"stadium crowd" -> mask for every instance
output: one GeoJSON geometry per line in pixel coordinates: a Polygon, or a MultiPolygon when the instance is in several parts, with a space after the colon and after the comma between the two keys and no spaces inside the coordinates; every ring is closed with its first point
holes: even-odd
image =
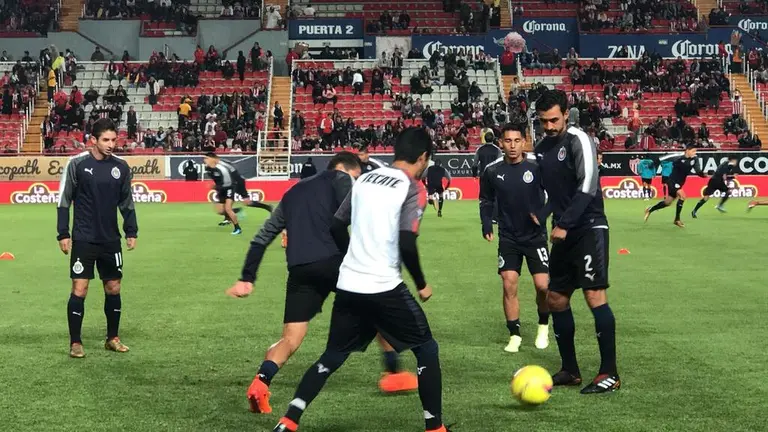
{"type": "Polygon", "coordinates": [[[619,0],[619,11],[611,11],[611,0],[583,0],[580,5],[578,16],[581,26],[581,31],[588,32],[598,32],[616,28],[623,32],[639,32],[646,31],[654,27],[653,20],[668,20],[670,24],[670,32],[698,31],[699,27],[696,8],[690,3],[686,1],[662,0],[619,0]]]}
{"type": "Polygon", "coordinates": [[[49,31],[58,31],[57,15],[59,6],[58,2],[48,0],[42,1],[4,0],[0,5],[0,33],[32,32],[47,36],[49,31]]]}

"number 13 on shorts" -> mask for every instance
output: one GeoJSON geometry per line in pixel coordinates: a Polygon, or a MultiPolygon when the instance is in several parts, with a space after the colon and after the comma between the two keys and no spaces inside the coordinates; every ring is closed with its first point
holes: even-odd
{"type": "Polygon", "coordinates": [[[548,252],[546,247],[542,247],[537,249],[537,252],[540,260],[545,266],[549,267],[549,259],[548,252]]]}

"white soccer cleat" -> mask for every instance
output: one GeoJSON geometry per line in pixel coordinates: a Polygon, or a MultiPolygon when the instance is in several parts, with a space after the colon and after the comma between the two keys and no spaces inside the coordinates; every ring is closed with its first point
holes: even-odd
{"type": "Polygon", "coordinates": [[[511,353],[515,353],[519,352],[519,349],[522,343],[522,339],[520,336],[514,335],[510,337],[510,340],[508,344],[504,349],[504,351],[511,353]]]}
{"type": "Polygon", "coordinates": [[[726,213],[727,212],[725,208],[719,205],[717,206],[716,207],[716,208],[719,212],[724,213],[726,213]]]}
{"type": "Polygon", "coordinates": [[[549,346],[548,331],[548,325],[538,325],[537,335],[535,341],[535,347],[538,349],[545,349],[549,346]]]}

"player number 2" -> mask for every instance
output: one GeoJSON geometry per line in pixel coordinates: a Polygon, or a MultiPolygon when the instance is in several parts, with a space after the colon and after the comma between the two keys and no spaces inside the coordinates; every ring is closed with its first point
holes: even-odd
{"type": "Polygon", "coordinates": [[[538,250],[537,248],[537,252],[541,261],[545,263],[548,262],[548,256],[547,249],[545,248],[539,248],[538,250]]]}
{"type": "Polygon", "coordinates": [[[584,256],[585,266],[585,270],[586,272],[590,272],[594,270],[593,269],[591,265],[592,263],[592,256],[590,255],[586,255],[584,256]]]}

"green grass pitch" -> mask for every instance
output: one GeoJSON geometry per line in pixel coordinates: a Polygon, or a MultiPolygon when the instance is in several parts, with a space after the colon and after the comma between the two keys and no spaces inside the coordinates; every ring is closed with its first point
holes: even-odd
{"type": "MultiPolygon", "coordinates": [[[[509,383],[515,369],[534,363],[555,372],[560,363],[553,335],[547,351],[533,348],[536,319],[532,282],[525,272],[521,280],[523,348],[516,356],[502,351],[508,336],[502,312],[495,246],[481,239],[476,202],[447,202],[442,220],[430,209],[426,213],[419,242],[426,274],[436,293],[425,307],[440,348],[444,382],[444,418],[457,432],[550,431],[766,431],[765,402],[768,398],[765,315],[767,310],[765,230],[768,214],[762,207],[746,215],[746,200],[730,200],[728,215],[717,214],[714,199],[701,210],[698,221],[689,218],[695,199],[686,204],[684,231],[672,225],[674,207],[656,213],[643,225],[643,201],[613,201],[606,203],[611,229],[610,303],[617,318],[619,370],[625,385],[618,394],[582,397],[576,389],[555,389],[550,402],[536,409],[522,409],[510,396],[509,383]],[[631,255],[617,255],[619,248],[629,248],[631,255]]],[[[0,251],[13,251],[16,261],[0,261],[0,429],[11,431],[269,431],[284,411],[303,372],[321,353],[326,339],[330,306],[313,322],[306,342],[272,383],[274,414],[261,417],[248,412],[244,394],[267,348],[280,337],[286,272],[282,250],[276,241],[266,255],[253,296],[240,300],[225,297],[224,290],[236,279],[250,239],[266,215],[250,209],[243,236],[234,239],[207,205],[149,205],[138,206],[140,236],[137,250],[126,254],[121,336],[132,352],[122,355],[103,350],[104,325],[102,288],[94,284],[87,301],[83,336],[87,359],[69,359],[65,306],[69,294],[68,259],[59,252],[55,239],[55,209],[50,206],[4,206],[0,208],[0,251]]],[[[378,346],[373,345],[366,353],[354,355],[333,377],[303,418],[302,432],[400,432],[424,430],[418,395],[388,397],[378,394],[377,383],[382,367],[378,346]]],[[[579,293],[573,303],[577,326],[577,348],[584,378],[591,379],[599,363],[592,317],[579,293]]],[[[404,353],[405,366],[414,369],[413,355],[404,353]]]]}

